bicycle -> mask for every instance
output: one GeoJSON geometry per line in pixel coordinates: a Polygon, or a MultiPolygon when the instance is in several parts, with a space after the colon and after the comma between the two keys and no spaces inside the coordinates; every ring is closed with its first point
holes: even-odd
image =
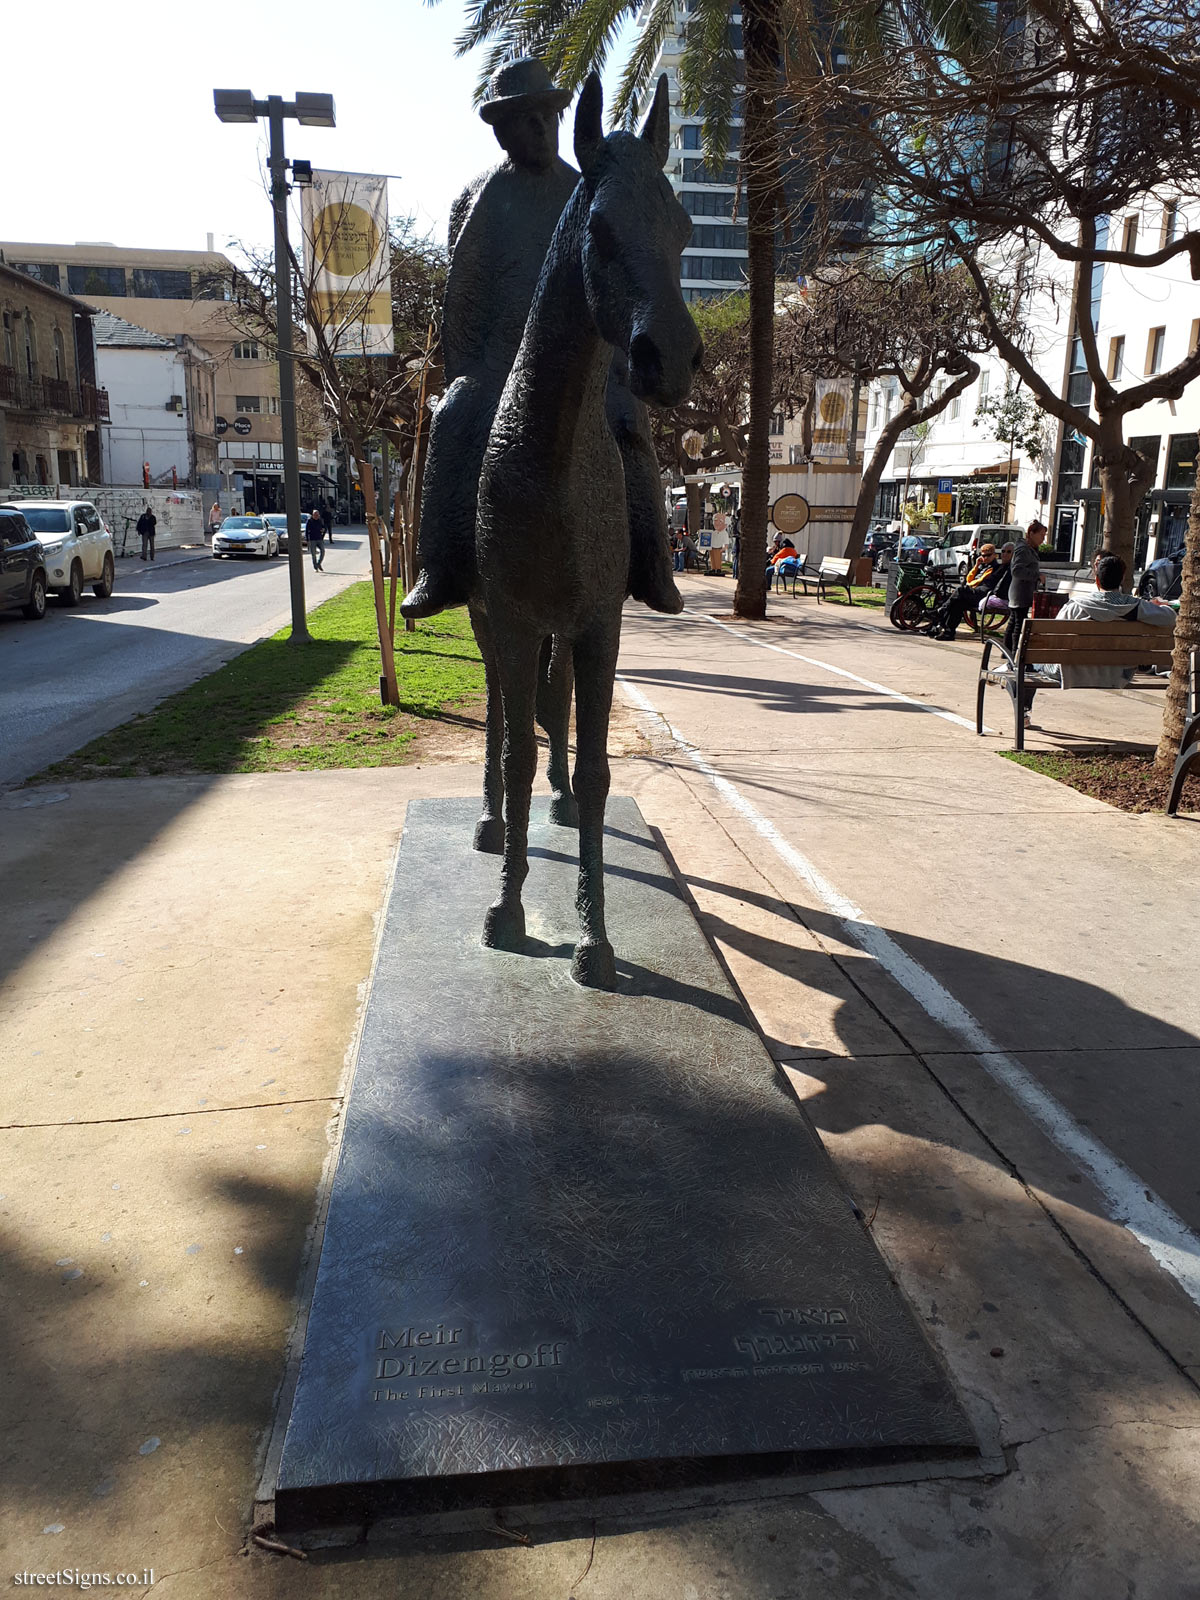
{"type": "MultiPolygon", "coordinates": [[[[921,569],[921,582],[898,595],[889,612],[889,619],[900,631],[920,631],[934,626],[938,612],[960,585],[958,576],[939,569],[930,572],[921,569]]],[[[990,610],[985,608],[975,612],[968,611],[963,618],[980,638],[1002,631],[1007,624],[1008,610],[990,610]]]]}

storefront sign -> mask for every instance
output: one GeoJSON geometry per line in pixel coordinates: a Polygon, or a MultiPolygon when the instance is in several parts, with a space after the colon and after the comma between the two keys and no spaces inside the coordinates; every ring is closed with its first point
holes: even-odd
{"type": "Polygon", "coordinates": [[[801,531],[809,522],[811,513],[809,504],[803,496],[793,493],[781,495],[771,507],[770,520],[781,533],[793,534],[801,531]]]}

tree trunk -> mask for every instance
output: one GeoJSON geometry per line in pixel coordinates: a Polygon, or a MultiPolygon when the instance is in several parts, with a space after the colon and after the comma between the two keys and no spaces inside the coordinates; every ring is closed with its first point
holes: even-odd
{"type": "Polygon", "coordinates": [[[392,638],[388,623],[384,569],[381,555],[373,467],[369,454],[357,439],[352,439],[352,446],[363,491],[370,552],[372,581],[381,658],[381,677],[380,682],[381,702],[385,705],[399,706],[399,697],[392,638]]]}
{"type": "Polygon", "coordinates": [[[901,406],[881,431],[871,457],[864,470],[854,515],[843,554],[852,560],[860,555],[882,473],[901,434],[907,426],[910,414],[901,406]]]}
{"type": "Polygon", "coordinates": [[[703,525],[704,489],[700,483],[686,483],[686,503],[687,531],[698,540],[703,525]]]}
{"type": "Polygon", "coordinates": [[[1136,512],[1153,479],[1154,471],[1139,454],[1131,449],[1124,441],[1124,415],[1100,416],[1101,438],[1096,448],[1100,485],[1104,499],[1103,548],[1121,557],[1125,562],[1129,581],[1132,582],[1134,558],[1134,521],[1136,512]]]}
{"type": "Polygon", "coordinates": [[[1191,501],[1182,574],[1182,590],[1179,614],[1175,630],[1172,669],[1167,691],[1162,733],[1156,755],[1156,768],[1169,775],[1177,758],[1186,714],[1188,675],[1192,650],[1200,647],[1200,471],[1198,471],[1191,501]]]}
{"type": "Polygon", "coordinates": [[[767,525],[770,501],[770,428],[773,380],[775,261],[775,229],[778,188],[776,109],[778,82],[776,0],[745,0],[742,11],[746,74],[742,166],[746,194],[749,297],[749,425],[742,480],[739,575],[734,598],[735,615],[751,620],[766,617],[766,563],[767,525]]]}

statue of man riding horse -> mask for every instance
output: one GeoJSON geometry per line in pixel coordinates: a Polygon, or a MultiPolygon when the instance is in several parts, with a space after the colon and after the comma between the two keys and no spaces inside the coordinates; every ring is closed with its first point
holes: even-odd
{"type": "Polygon", "coordinates": [[[642,135],[602,132],[602,87],[594,74],[584,86],[576,112],[574,146],[581,174],[564,195],[572,171],[556,155],[558,117],[566,99],[536,62],[503,68],[483,109],[511,159],[464,193],[455,207],[444,341],[449,388],[435,414],[422,503],[422,577],[401,606],[407,615],[427,615],[466,598],[488,676],[488,739],[484,805],[475,847],[503,852],[500,896],[486,916],[484,944],[518,952],[526,939],[521,890],[525,878],[530,797],[536,762],[535,714],[551,736],[552,821],[579,824],[578,939],[571,974],[584,986],[613,988],[618,974],[604,924],[603,819],[609,784],[607,737],[624,599],[630,594],[667,613],[683,609],[672,578],[663,504],[644,405],[673,406],[687,395],[703,349],[679,287],[679,258],[692,224],[663,175],[670,141],[666,78],[661,78],[642,135]],[[566,738],[572,679],[576,698],[577,756],[572,785],[566,778],[566,738]],[[509,355],[521,297],[530,296],[518,343],[509,355]],[[540,257],[534,230],[549,230],[540,257]]]}

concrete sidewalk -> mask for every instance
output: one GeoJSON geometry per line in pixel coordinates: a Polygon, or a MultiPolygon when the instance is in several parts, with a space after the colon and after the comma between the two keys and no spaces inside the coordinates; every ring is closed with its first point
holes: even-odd
{"type": "Polygon", "coordinates": [[[959,714],[970,669],[953,647],[929,650],[824,607],[760,630],[771,642],[878,688],[732,638],[709,622],[629,615],[621,672],[660,715],[644,712],[645,756],[614,763],[613,791],[632,793],[663,841],[713,940],[998,1458],[988,1478],[897,1481],[615,1521],[597,1504],[525,1547],[501,1536],[313,1554],[304,1564],[247,1547],[247,1520],[370,964],[373,929],[409,798],[479,792],[480,771],[468,766],[90,784],[0,796],[0,1029],[7,1049],[0,1134],[4,1289],[1,1567],[30,1572],[155,1570],[154,1592],[175,1596],[478,1596],[493,1600],[796,1600],[802,1596],[1184,1600],[1200,1591],[1197,1308],[1106,1207],[1103,1195],[878,961],[752,820],[762,815],[995,1033],[1006,1051],[1054,1057],[1056,1094],[1077,1086],[1076,1114],[1103,1112],[1103,1132],[1186,1213],[1195,1104],[1194,898],[1178,893],[1200,862],[1194,826],[1128,818],[995,758],[995,742],[877,692],[880,686],[959,714]],[[1132,948],[1118,963],[1091,878],[1063,864],[1102,860],[1132,948]],[[974,867],[981,809],[1007,877],[993,893],[974,867]],[[1155,1131],[1135,1112],[1147,1097],[1163,1149],[1129,1147],[1155,1131]],[[668,731],[667,721],[699,748],[707,773],[668,731]],[[752,805],[739,810],[714,775],[752,805]]]}

